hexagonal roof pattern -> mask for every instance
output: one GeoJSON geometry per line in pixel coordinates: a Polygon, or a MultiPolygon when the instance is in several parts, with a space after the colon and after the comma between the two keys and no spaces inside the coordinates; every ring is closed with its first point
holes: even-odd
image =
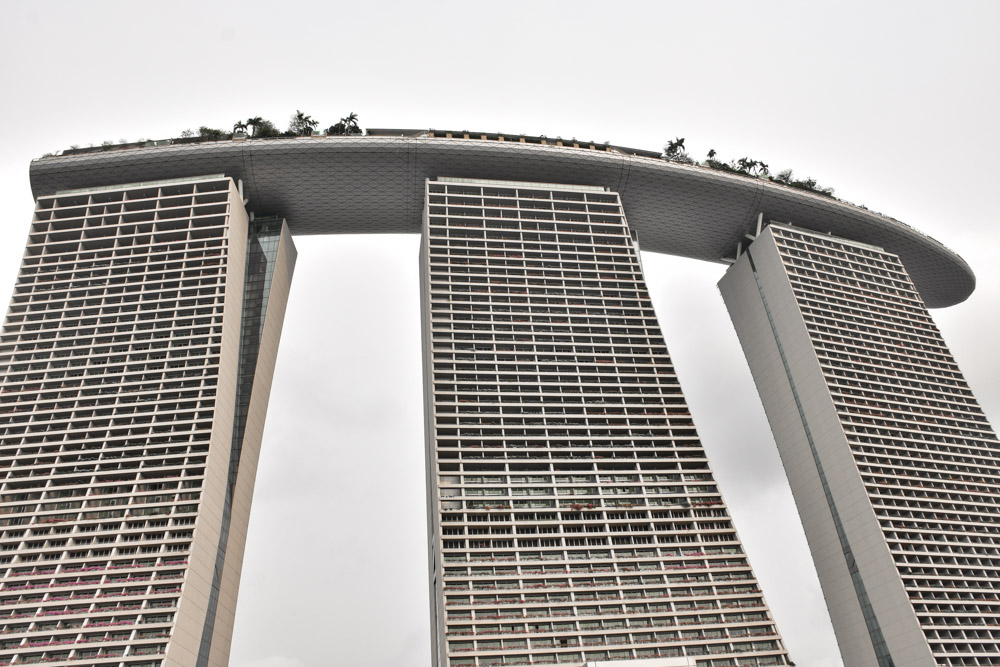
{"type": "Polygon", "coordinates": [[[976,278],[966,262],[939,242],[902,223],[834,199],[764,181],[616,150],[597,150],[505,141],[407,136],[334,136],[180,144],[57,156],[33,160],[29,173],[35,198],[70,189],[223,173],[243,182],[249,211],[284,216],[294,234],[420,232],[425,178],[456,177],[604,186],[620,193],[630,226],[637,232],[642,249],[717,262],[734,255],[737,244],[755,230],[758,216],[878,246],[899,255],[928,307],[944,307],[961,302],[973,292],[976,278]]]}

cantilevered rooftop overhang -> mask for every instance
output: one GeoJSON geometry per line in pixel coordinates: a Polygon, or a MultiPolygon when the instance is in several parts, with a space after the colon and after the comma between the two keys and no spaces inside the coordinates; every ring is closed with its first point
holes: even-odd
{"type": "Polygon", "coordinates": [[[734,256],[738,244],[756,229],[757,215],[885,248],[899,255],[928,307],[944,307],[964,301],[975,288],[975,275],[963,259],[937,241],[904,224],[847,203],[805,191],[700,167],[671,163],[644,152],[605,146],[582,148],[498,140],[433,137],[419,131],[383,131],[383,136],[342,136],[211,142],[76,153],[33,160],[29,174],[35,198],[63,190],[223,173],[243,183],[249,209],[258,215],[275,214],[285,217],[293,234],[378,233],[420,233],[425,178],[455,177],[605,186],[620,193],[630,226],[637,232],[642,249],[716,262],[734,256]]]}

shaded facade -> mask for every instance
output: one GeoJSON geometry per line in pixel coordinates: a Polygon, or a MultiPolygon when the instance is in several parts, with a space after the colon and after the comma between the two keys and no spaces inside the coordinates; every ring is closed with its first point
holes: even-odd
{"type": "Polygon", "coordinates": [[[994,665],[1000,662],[1000,492],[1000,444],[897,256],[881,248],[773,222],[746,249],[719,284],[749,363],[782,458],[814,558],[846,665],[994,665]]]}

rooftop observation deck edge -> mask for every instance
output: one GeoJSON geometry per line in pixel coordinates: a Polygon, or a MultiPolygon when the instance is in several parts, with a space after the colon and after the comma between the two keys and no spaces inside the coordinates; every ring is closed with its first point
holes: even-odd
{"type": "Polygon", "coordinates": [[[415,130],[383,130],[374,136],[365,135],[236,140],[139,147],[122,150],[82,152],[33,160],[29,171],[35,198],[66,190],[217,174],[243,181],[248,210],[260,215],[282,215],[294,234],[357,233],[417,233],[421,230],[424,179],[442,177],[557,183],[605,187],[619,193],[628,219],[645,250],[717,262],[734,255],[737,245],[755,232],[757,216],[878,246],[899,255],[928,307],[944,307],[963,302],[975,289],[975,276],[966,261],[938,241],[898,221],[835,199],[757,179],[661,160],[654,153],[607,145],[576,147],[508,140],[430,136],[415,130]]]}

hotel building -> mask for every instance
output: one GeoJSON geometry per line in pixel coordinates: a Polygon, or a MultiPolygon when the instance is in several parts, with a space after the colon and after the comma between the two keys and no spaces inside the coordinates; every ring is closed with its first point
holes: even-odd
{"type": "Polygon", "coordinates": [[[786,654],[716,484],[679,385],[642,276],[638,249],[617,194],[598,187],[452,179],[428,180],[422,253],[427,412],[432,624],[436,665],[560,664],[662,657],[699,657],[698,665],[787,665],[786,654]]]}
{"type": "Polygon", "coordinates": [[[0,664],[177,665],[226,664],[264,416],[295,254],[286,224],[280,219],[250,221],[231,178],[218,176],[66,192],[38,199],[19,276],[0,340],[0,402],[2,491],[0,497],[0,664]]]}
{"type": "Polygon", "coordinates": [[[733,264],[721,285],[770,417],[804,521],[847,664],[990,665],[997,576],[989,561],[996,521],[987,480],[996,442],[924,310],[963,301],[975,287],[971,269],[949,249],[897,221],[816,194],[660,159],[657,153],[607,145],[521,136],[381,129],[364,136],[206,142],[177,141],[70,151],[31,163],[36,208],[0,347],[0,663],[105,667],[227,664],[247,524],[270,384],[295,257],[291,236],[334,233],[420,233],[430,600],[436,667],[547,664],[662,667],[726,667],[791,664],[718,488],[676,377],[642,275],[638,248],[733,264]],[[881,290],[864,313],[856,295],[813,306],[836,292],[881,290]],[[783,245],[818,245],[801,258],[783,245]],[[795,220],[761,230],[759,219],[795,220]],[[885,382],[922,372],[932,379],[885,382]]]}
{"type": "Polygon", "coordinates": [[[1000,660],[1000,492],[1000,442],[975,399],[899,258],[883,248],[783,224],[771,224],[749,245],[719,284],[750,366],[796,500],[846,665],[917,666],[996,665],[1000,660]]]}

